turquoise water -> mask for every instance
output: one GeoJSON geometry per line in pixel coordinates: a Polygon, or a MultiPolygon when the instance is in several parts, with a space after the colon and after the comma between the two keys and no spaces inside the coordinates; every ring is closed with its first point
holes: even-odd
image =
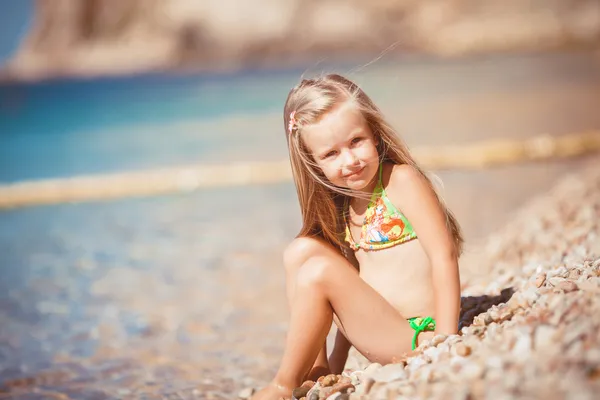
{"type": "MultiPolygon", "coordinates": [[[[542,74],[534,55],[489,59],[484,57],[445,63],[439,60],[411,59],[377,63],[363,68],[359,65],[317,65],[305,70],[270,71],[215,75],[181,75],[157,74],[128,77],[79,80],[58,80],[33,84],[0,84],[0,184],[15,181],[161,167],[193,163],[226,163],[234,161],[280,160],[286,158],[285,136],[281,112],[287,93],[303,74],[309,76],[329,71],[341,72],[357,81],[378,104],[392,123],[400,128],[406,142],[433,145],[450,144],[468,134],[470,128],[457,119],[445,124],[446,134],[440,135],[434,107],[443,106],[442,112],[456,112],[449,107],[458,100],[478,102],[478,96],[506,91],[532,92],[564,82],[574,85],[585,85],[596,78],[598,72],[587,63],[567,55],[545,56],[547,67],[542,74]],[[478,74],[466,74],[467,69],[478,74]]],[[[501,123],[486,124],[486,136],[502,136],[519,130],[510,118],[501,123]]],[[[555,121],[539,131],[556,129],[555,121]]]]}
{"type": "Polygon", "coordinates": [[[280,111],[290,88],[295,84],[299,73],[289,72],[252,73],[225,76],[171,75],[151,75],[122,78],[53,81],[34,84],[13,84],[0,86],[0,182],[56,177],[130,169],[150,168],[197,162],[216,162],[242,158],[261,158],[257,150],[273,158],[273,151],[264,151],[274,148],[279,158],[284,157],[284,141],[280,111]],[[256,122],[264,118],[268,120],[262,125],[256,122]],[[261,127],[268,127],[270,137],[261,127]],[[244,129],[249,123],[252,129],[244,129]]]}

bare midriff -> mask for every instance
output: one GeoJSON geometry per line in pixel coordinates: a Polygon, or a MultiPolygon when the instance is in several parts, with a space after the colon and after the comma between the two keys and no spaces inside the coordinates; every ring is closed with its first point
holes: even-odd
{"type": "Polygon", "coordinates": [[[430,262],[420,243],[419,238],[400,244],[382,251],[370,251],[361,249],[355,252],[356,257],[360,265],[360,277],[378,292],[406,318],[422,316],[430,316],[435,318],[433,292],[430,262]]]}

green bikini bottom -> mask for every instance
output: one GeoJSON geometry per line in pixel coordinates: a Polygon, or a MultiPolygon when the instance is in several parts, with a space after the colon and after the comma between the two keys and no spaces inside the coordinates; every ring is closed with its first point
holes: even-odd
{"type": "Polygon", "coordinates": [[[419,333],[426,331],[434,331],[436,327],[436,322],[433,318],[429,317],[414,317],[409,319],[408,320],[409,324],[411,328],[415,331],[412,342],[412,350],[415,350],[416,346],[417,340],[419,333]]]}

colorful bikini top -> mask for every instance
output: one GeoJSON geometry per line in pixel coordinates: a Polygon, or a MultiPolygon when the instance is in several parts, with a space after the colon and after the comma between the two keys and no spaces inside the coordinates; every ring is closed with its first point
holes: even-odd
{"type": "MultiPolygon", "coordinates": [[[[354,241],[347,222],[345,228],[345,240],[355,251],[362,248],[364,250],[378,250],[394,246],[417,238],[416,233],[408,220],[392,203],[387,196],[382,183],[382,177],[383,165],[381,165],[379,172],[379,179],[372,195],[366,211],[361,231],[361,235],[359,243],[354,241]]],[[[345,210],[348,210],[348,204],[346,201],[345,210]]]]}

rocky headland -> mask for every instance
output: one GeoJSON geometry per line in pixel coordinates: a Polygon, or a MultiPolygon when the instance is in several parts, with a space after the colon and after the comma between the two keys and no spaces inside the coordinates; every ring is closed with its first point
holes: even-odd
{"type": "Polygon", "coordinates": [[[356,0],[256,0],[252,1],[222,0],[195,1],[191,0],[37,0],[32,26],[15,55],[4,67],[1,76],[6,79],[31,80],[57,76],[89,76],[133,73],[147,71],[183,69],[218,71],[251,68],[304,66],[322,62],[372,60],[383,54],[395,55],[416,53],[444,56],[503,51],[533,51],[571,46],[597,46],[600,41],[600,3],[594,0],[544,0],[522,1],[464,0],[458,1],[436,0],[375,0],[367,2],[356,0]]]}

